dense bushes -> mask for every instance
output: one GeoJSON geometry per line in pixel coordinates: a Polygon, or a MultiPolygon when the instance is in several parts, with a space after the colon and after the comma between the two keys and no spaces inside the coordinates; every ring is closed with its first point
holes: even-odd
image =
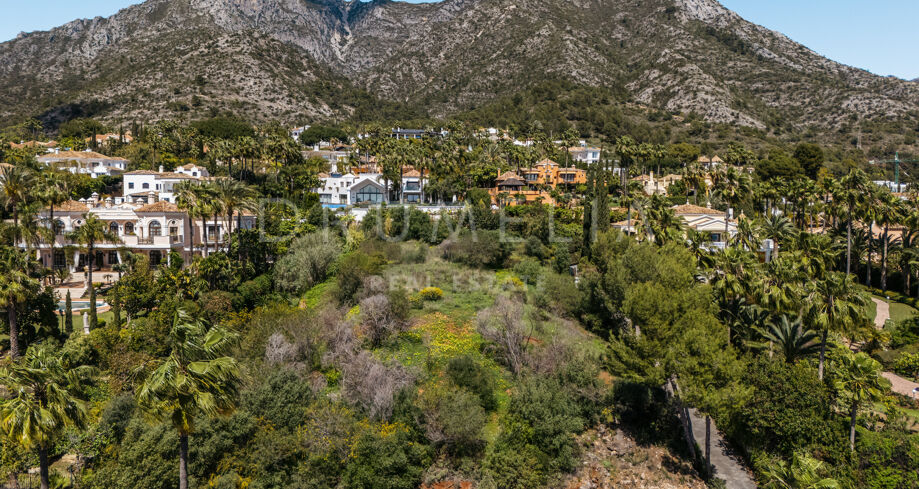
{"type": "Polygon", "coordinates": [[[744,372],[743,381],[752,388],[752,396],[748,403],[734,413],[732,424],[732,436],[744,446],[756,451],[767,451],[790,457],[795,452],[819,447],[845,450],[845,440],[832,412],[833,401],[826,387],[817,377],[816,371],[807,363],[788,364],[784,362],[761,359],[750,365],[744,372]]]}
{"type": "Polygon", "coordinates": [[[489,412],[497,409],[497,400],[494,393],[496,384],[493,375],[483,366],[468,355],[454,358],[448,363],[446,371],[447,375],[456,386],[467,390],[476,396],[482,408],[489,412]]]}
{"type": "Polygon", "coordinates": [[[275,281],[280,289],[299,294],[325,279],[341,250],[341,245],[338,239],[323,232],[317,232],[308,234],[296,239],[291,245],[289,252],[279,260],[275,268],[275,281]]]}
{"type": "Polygon", "coordinates": [[[478,231],[474,232],[464,231],[454,239],[449,239],[441,244],[443,255],[449,261],[460,263],[473,267],[484,268],[501,268],[511,253],[511,246],[499,232],[493,231],[478,231]]]}

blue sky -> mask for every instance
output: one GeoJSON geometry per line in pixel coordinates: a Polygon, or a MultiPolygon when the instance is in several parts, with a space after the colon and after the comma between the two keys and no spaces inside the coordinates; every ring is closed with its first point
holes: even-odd
{"type": "MultiPolygon", "coordinates": [[[[753,22],[781,32],[821,54],[837,61],[869,70],[880,75],[896,75],[908,79],[919,78],[919,57],[913,52],[919,43],[919,30],[913,25],[919,17],[919,1],[913,0],[721,0],[723,4],[753,22]]],[[[80,17],[108,16],[137,0],[0,0],[0,41],[11,39],[21,31],[44,30],[80,17]]]]}

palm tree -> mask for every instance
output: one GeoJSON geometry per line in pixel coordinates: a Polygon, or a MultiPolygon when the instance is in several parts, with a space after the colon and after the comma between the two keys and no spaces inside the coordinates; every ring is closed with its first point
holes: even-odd
{"type": "Polygon", "coordinates": [[[760,348],[767,347],[771,349],[772,345],[777,345],[784,356],[786,363],[794,363],[797,359],[808,356],[819,352],[820,346],[817,334],[811,331],[806,331],[802,325],[802,321],[800,317],[790,320],[787,315],[782,314],[777,321],[770,322],[767,328],[759,331],[764,341],[751,345],[760,348]]]}
{"type": "Polygon", "coordinates": [[[255,210],[255,200],[257,195],[254,189],[250,186],[231,178],[219,178],[213,182],[217,199],[221,202],[221,206],[225,213],[225,223],[228,230],[232,230],[232,218],[236,215],[236,231],[241,230],[241,223],[242,211],[251,211],[255,210]]]}
{"type": "Polygon", "coordinates": [[[95,292],[93,280],[93,272],[96,246],[105,243],[117,243],[121,240],[116,235],[110,232],[108,227],[105,222],[99,219],[94,214],[88,213],[84,215],[84,224],[69,234],[69,239],[75,243],[81,245],[87,254],[88,276],[87,274],[90,306],[90,327],[94,329],[97,325],[95,302],[95,292]]]}
{"type": "Polygon", "coordinates": [[[195,227],[193,219],[198,216],[197,198],[198,194],[197,188],[199,184],[190,180],[183,180],[174,185],[174,192],[176,204],[181,210],[185,211],[187,217],[189,233],[190,233],[189,240],[193,251],[194,241],[194,231],[195,227]]]}
{"type": "Polygon", "coordinates": [[[824,279],[811,282],[810,286],[808,315],[821,333],[820,353],[818,371],[818,377],[823,380],[826,349],[828,334],[832,330],[842,332],[850,331],[866,320],[864,308],[867,302],[863,292],[859,289],[850,276],[839,273],[830,273],[824,279]]]}
{"type": "Polygon", "coordinates": [[[795,453],[791,463],[780,461],[771,463],[759,462],[757,464],[765,482],[762,488],[767,489],[837,489],[840,485],[835,479],[825,478],[821,475],[825,472],[824,463],[805,453],[795,453]]]}
{"type": "Polygon", "coordinates": [[[760,241],[759,236],[761,228],[753,219],[748,218],[738,219],[737,233],[730,241],[730,245],[739,246],[748,251],[758,251],[760,247],[760,241]]]}
{"type": "Polygon", "coordinates": [[[11,214],[13,218],[13,243],[18,244],[20,234],[19,223],[19,218],[22,207],[22,205],[32,199],[34,187],[34,176],[29,170],[22,166],[17,165],[13,166],[6,166],[0,167],[0,202],[11,214]]]}
{"type": "Polygon", "coordinates": [[[863,352],[853,354],[847,350],[843,350],[836,369],[834,369],[834,384],[839,391],[843,392],[850,402],[850,450],[855,451],[855,429],[858,411],[865,402],[879,401],[890,387],[889,381],[880,375],[882,370],[881,364],[863,352]]]}
{"type": "Polygon", "coordinates": [[[900,224],[904,210],[901,200],[888,191],[883,192],[879,195],[877,211],[878,223],[883,226],[881,241],[882,248],[881,265],[881,289],[887,291],[887,278],[889,249],[891,242],[889,230],[891,224],[900,224]]]}
{"type": "MultiPolygon", "coordinates": [[[[722,171],[716,172],[713,176],[713,184],[714,190],[727,205],[731,209],[735,209],[745,197],[751,193],[752,187],[752,182],[749,176],[732,167],[729,167],[722,171]]],[[[727,211],[725,214],[725,238],[729,233],[729,225],[730,221],[727,211]]]]}
{"type": "Polygon", "coordinates": [[[51,234],[49,243],[50,249],[50,254],[53,261],[54,253],[55,237],[58,231],[54,215],[54,206],[62,203],[68,199],[69,195],[69,185],[68,174],[56,171],[47,171],[42,174],[42,180],[41,184],[38,188],[38,195],[42,202],[49,206],[48,228],[51,230],[51,234]]]}
{"type": "Polygon", "coordinates": [[[637,145],[634,139],[629,136],[623,136],[616,139],[615,146],[615,153],[620,157],[620,180],[622,191],[626,193],[629,176],[629,169],[631,164],[637,153],[637,145]]]}
{"type": "Polygon", "coordinates": [[[211,416],[230,413],[235,407],[238,393],[239,375],[236,359],[226,355],[236,338],[234,334],[218,326],[208,327],[202,322],[189,316],[185,311],[179,310],[175,316],[170,334],[171,354],[159,362],[141,387],[137,395],[138,403],[157,419],[170,420],[177,431],[180,439],[179,482],[180,489],[188,489],[188,439],[194,429],[196,417],[211,416]]]}
{"type": "Polygon", "coordinates": [[[761,229],[764,237],[773,241],[775,258],[779,253],[780,243],[786,240],[794,231],[794,226],[790,220],[783,215],[770,214],[766,217],[761,225],[761,229]]]}
{"type": "Polygon", "coordinates": [[[82,427],[86,412],[82,397],[81,381],[93,371],[89,366],[70,366],[60,354],[47,345],[39,345],[29,349],[23,360],[0,369],[0,382],[9,393],[9,398],[0,403],[0,426],[5,434],[25,448],[35,449],[38,453],[41,489],[49,489],[49,464],[48,451],[69,427],[82,427]]]}
{"type": "Polygon", "coordinates": [[[841,179],[838,189],[840,195],[834,196],[834,202],[840,202],[842,209],[846,216],[847,235],[846,270],[846,275],[851,274],[852,229],[854,214],[857,208],[862,200],[868,185],[868,177],[861,169],[852,169],[850,173],[841,179]]]}
{"type": "Polygon", "coordinates": [[[0,308],[6,308],[10,332],[10,356],[14,361],[20,357],[18,318],[18,307],[28,299],[39,287],[38,282],[30,276],[28,272],[32,266],[26,255],[13,247],[5,246],[0,249],[0,308]]]}

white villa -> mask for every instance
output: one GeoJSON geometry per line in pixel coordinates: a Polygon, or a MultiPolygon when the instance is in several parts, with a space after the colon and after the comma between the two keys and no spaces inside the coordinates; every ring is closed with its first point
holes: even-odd
{"type": "Polygon", "coordinates": [[[39,163],[69,171],[75,174],[87,174],[94,178],[105,176],[119,175],[126,170],[128,160],[107,156],[87,150],[88,151],[57,151],[36,157],[39,163]]]}
{"type": "Polygon", "coordinates": [[[164,172],[161,166],[160,171],[144,170],[139,170],[123,173],[123,197],[126,202],[142,200],[146,202],[162,201],[175,203],[174,186],[181,181],[198,181],[208,178],[210,175],[206,168],[189,164],[184,166],[176,168],[174,172],[164,172]]]}
{"type": "MultiPolygon", "coordinates": [[[[388,196],[385,186],[386,182],[380,173],[363,173],[356,175],[349,173],[344,175],[336,174],[320,174],[321,187],[312,190],[319,195],[321,204],[339,206],[347,206],[361,204],[376,204],[387,203],[398,199],[398,197],[388,196]]],[[[422,181],[418,170],[409,170],[403,176],[402,181],[403,199],[405,203],[421,203],[422,181]]]]}
{"type": "Polygon", "coordinates": [[[598,164],[600,160],[601,148],[583,146],[579,146],[568,148],[569,153],[574,161],[584,163],[588,165],[598,164]]]}
{"type": "MultiPolygon", "coordinates": [[[[68,201],[54,208],[55,247],[52,255],[50,243],[39,243],[37,251],[39,258],[44,265],[55,269],[66,268],[73,272],[81,271],[88,263],[86,255],[68,238],[68,234],[80,227],[89,213],[107,223],[109,231],[119,239],[119,243],[98,243],[93,269],[104,271],[121,262],[123,249],[147,256],[153,266],[168,262],[171,250],[177,252],[188,262],[196,254],[202,253],[205,247],[203,230],[207,227],[207,247],[212,250],[226,246],[228,231],[223,220],[203,222],[199,220],[189,222],[187,214],[171,202],[159,201],[148,204],[130,203],[113,204],[112,199],[99,200],[95,197],[84,202],[68,201]]],[[[252,229],[255,225],[255,216],[244,214],[241,219],[242,229],[252,229]]],[[[49,219],[49,208],[41,211],[41,217],[49,219]]],[[[235,231],[236,220],[232,219],[229,225],[235,231]]]]}

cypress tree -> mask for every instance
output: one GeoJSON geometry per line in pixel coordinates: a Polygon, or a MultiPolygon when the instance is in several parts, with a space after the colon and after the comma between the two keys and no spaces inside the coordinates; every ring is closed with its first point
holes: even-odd
{"type": "Polygon", "coordinates": [[[90,330],[96,329],[97,327],[96,297],[95,288],[91,284],[90,289],[90,294],[89,298],[90,302],[89,315],[89,324],[90,330]]]}
{"type": "Polygon", "coordinates": [[[121,317],[120,300],[116,291],[113,295],[111,303],[111,308],[113,315],[113,326],[116,328],[120,328],[121,324],[122,324],[121,317]]]}
{"type": "Polygon", "coordinates": [[[71,295],[69,289],[66,294],[65,309],[65,332],[69,334],[73,332],[72,304],[71,295]]]}

